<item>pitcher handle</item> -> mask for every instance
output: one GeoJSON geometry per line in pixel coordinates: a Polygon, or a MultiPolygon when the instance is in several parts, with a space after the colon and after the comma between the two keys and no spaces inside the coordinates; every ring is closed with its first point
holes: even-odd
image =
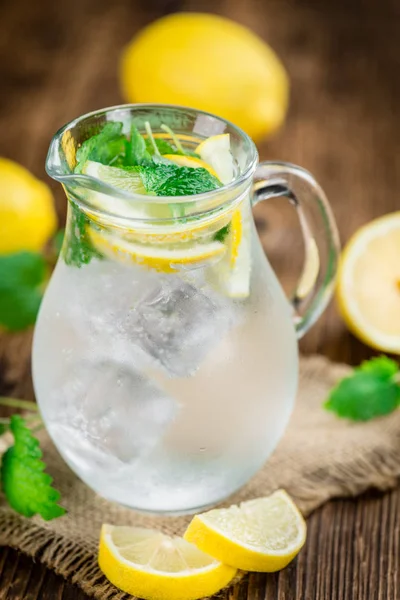
{"type": "Polygon", "coordinates": [[[304,239],[305,261],[300,279],[291,299],[294,312],[294,322],[298,338],[303,336],[319,317],[327,305],[332,295],[340,250],[340,244],[336,224],[324,192],[309,172],[297,166],[288,163],[270,162],[261,162],[254,175],[252,206],[256,205],[260,201],[275,197],[286,197],[296,209],[304,239]]]}

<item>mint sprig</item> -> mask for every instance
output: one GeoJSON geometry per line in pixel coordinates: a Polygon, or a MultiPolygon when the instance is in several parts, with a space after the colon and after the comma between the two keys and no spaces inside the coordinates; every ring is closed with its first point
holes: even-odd
{"type": "Polygon", "coordinates": [[[29,411],[26,418],[14,413],[10,418],[0,418],[0,435],[9,430],[14,437],[14,444],[8,448],[1,458],[0,478],[2,490],[10,506],[17,512],[26,517],[31,517],[37,514],[41,515],[43,519],[48,520],[61,516],[67,511],[59,505],[60,494],[52,485],[52,478],[45,472],[46,466],[42,459],[42,453],[39,442],[27,424],[35,425],[39,428],[43,427],[36,403],[30,401],[11,398],[0,397],[0,405],[12,408],[29,411]]]}
{"type": "Polygon", "coordinates": [[[105,125],[101,131],[84,142],[77,152],[77,164],[74,172],[81,173],[87,160],[127,170],[134,168],[139,169],[146,191],[150,194],[165,196],[194,195],[214,190],[221,186],[218,179],[202,168],[182,167],[162,157],[167,154],[190,155],[198,156],[183,147],[177,135],[166,125],[161,126],[164,132],[172,138],[168,141],[162,138],[155,138],[149,122],[146,122],[146,138],[141,135],[134,123],[132,123],[129,136],[122,133],[124,123],[118,122],[112,122],[105,125]]]}
{"type": "Polygon", "coordinates": [[[377,417],[389,414],[400,406],[400,371],[397,363],[385,356],[381,356],[362,363],[359,367],[355,368],[352,374],[339,382],[332,390],[324,406],[328,410],[334,412],[337,416],[355,421],[367,421],[377,417]]]}
{"type": "Polygon", "coordinates": [[[67,511],[58,504],[60,497],[60,493],[52,487],[52,477],[45,472],[46,465],[42,460],[42,452],[39,445],[39,441],[35,438],[23,419],[20,415],[12,415],[10,422],[10,430],[14,437],[14,445],[9,448],[2,457],[1,472],[2,489],[11,507],[17,512],[26,517],[31,517],[37,514],[41,515],[44,520],[50,520],[62,516],[67,511]]]}
{"type": "Polygon", "coordinates": [[[0,256],[0,325],[11,331],[17,331],[22,330],[34,324],[38,312],[47,278],[48,271],[45,259],[41,254],[30,252],[18,252],[18,253],[0,256]]]}
{"type": "Polygon", "coordinates": [[[71,202],[70,207],[69,222],[66,229],[66,242],[63,246],[63,259],[67,265],[72,266],[80,267],[85,264],[89,264],[93,258],[101,259],[102,255],[95,249],[90,240],[87,231],[87,225],[89,221],[83,211],[71,202]]]}
{"type": "Polygon", "coordinates": [[[127,137],[122,133],[123,123],[119,122],[111,122],[104,125],[100,132],[84,141],[76,153],[77,164],[74,171],[81,174],[84,164],[89,160],[99,162],[103,164],[116,166],[119,164],[125,164],[126,146],[127,137]]]}

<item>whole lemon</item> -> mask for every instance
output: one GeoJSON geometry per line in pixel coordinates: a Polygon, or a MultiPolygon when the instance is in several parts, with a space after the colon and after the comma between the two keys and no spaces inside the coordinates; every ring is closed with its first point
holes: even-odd
{"type": "Polygon", "coordinates": [[[282,64],[272,49],[248,29],[226,18],[210,14],[194,13],[177,13],[157,20],[142,30],[124,50],[121,62],[121,81],[124,95],[129,102],[158,102],[184,105],[214,113],[235,123],[257,140],[279,127],[285,116],[288,103],[288,77],[282,64]]]}
{"type": "Polygon", "coordinates": [[[35,177],[27,170],[20,165],[10,160],[0,157],[0,254],[4,254],[16,252],[23,250],[40,251],[54,232],[56,228],[57,220],[51,191],[47,185],[35,177]]]}

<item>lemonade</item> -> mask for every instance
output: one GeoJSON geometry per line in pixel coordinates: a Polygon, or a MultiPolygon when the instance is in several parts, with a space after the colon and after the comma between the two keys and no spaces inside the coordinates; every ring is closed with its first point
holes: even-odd
{"type": "Polygon", "coordinates": [[[230,133],[210,130],[210,119],[200,131],[196,112],[190,130],[170,118],[156,109],[146,109],[148,118],[135,119],[136,109],[118,110],[100,124],[94,117],[91,129],[76,122],[60,131],[50,150],[48,168],[65,185],[70,202],[64,246],[41,307],[34,338],[33,369],[35,391],[46,426],[66,462],[90,486],[104,497],[138,510],[169,513],[192,512],[214,504],[238,489],[259,469],[277,445],[291,413],[297,386],[298,354],[292,310],[262,250],[251,215],[250,187],[257,157],[250,140],[232,126],[230,133]]]}

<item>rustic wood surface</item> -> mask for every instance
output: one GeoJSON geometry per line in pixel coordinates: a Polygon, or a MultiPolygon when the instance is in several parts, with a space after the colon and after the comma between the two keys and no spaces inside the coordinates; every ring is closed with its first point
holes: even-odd
{"type": "MultiPolygon", "coordinates": [[[[161,14],[176,10],[207,10],[227,15],[249,26],[272,44],[285,62],[292,81],[291,109],[285,127],[271,140],[260,146],[260,156],[299,163],[312,171],[324,187],[333,206],[343,242],[359,226],[377,216],[400,208],[400,55],[398,42],[400,31],[400,6],[397,0],[202,0],[71,0],[67,2],[16,0],[0,0],[0,155],[17,160],[44,179],[44,161],[49,140],[57,128],[78,114],[122,101],[118,87],[117,66],[121,48],[138,29],[161,14]]],[[[355,500],[334,500],[310,517],[308,543],[296,562],[278,576],[250,575],[222,598],[232,600],[400,600],[400,490],[381,496],[372,494],[355,500]]],[[[14,550],[0,548],[0,600],[83,600],[87,597],[80,590],[14,550]]],[[[256,218],[264,246],[286,289],[291,289],[300,268],[301,243],[294,215],[280,200],[257,207],[256,218]]],[[[355,364],[372,353],[346,331],[333,303],[300,345],[304,353],[320,352],[334,359],[355,364]]],[[[33,397],[29,366],[31,333],[0,337],[0,393],[28,398],[33,397]]],[[[52,183],[61,223],[65,215],[65,203],[61,187],[52,183]]]]}

